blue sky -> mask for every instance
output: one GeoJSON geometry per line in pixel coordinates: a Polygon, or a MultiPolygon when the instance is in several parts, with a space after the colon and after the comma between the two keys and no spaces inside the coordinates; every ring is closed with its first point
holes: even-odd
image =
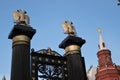
{"type": "Polygon", "coordinates": [[[119,36],[120,32],[120,6],[117,6],[117,0],[16,0],[12,1],[8,0],[0,0],[0,28],[1,26],[0,33],[0,38],[1,36],[0,42],[1,46],[0,47],[0,80],[4,74],[5,75],[6,75],[7,80],[9,80],[10,76],[11,68],[12,48],[12,41],[8,39],[8,36],[10,32],[14,25],[13,21],[13,17],[12,14],[15,10],[20,9],[26,10],[31,20],[30,25],[37,30],[37,31],[32,40],[31,41],[31,48],[33,48],[36,50],[45,49],[49,47],[51,47],[51,49],[56,51],[62,55],[64,54],[64,50],[59,48],[58,47],[58,46],[61,42],[68,35],[63,34],[63,30],[61,26],[62,22],[66,20],[72,21],[74,26],[75,26],[77,33],[78,36],[81,37],[86,40],[86,42],[81,49],[82,53],[82,54],[85,58],[86,68],[87,69],[92,65],[97,67],[98,61],[96,53],[98,52],[98,48],[99,36],[97,31],[98,27],[101,27],[104,40],[108,49],[111,50],[113,62],[117,64],[118,66],[120,63],[120,51],[119,53],[120,47],[120,42],[119,44],[120,38],[119,36]]]}

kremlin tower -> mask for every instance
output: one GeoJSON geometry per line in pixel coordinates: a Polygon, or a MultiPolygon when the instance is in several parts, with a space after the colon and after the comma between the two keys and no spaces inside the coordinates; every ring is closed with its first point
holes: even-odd
{"type": "Polygon", "coordinates": [[[99,45],[99,51],[97,52],[98,62],[98,67],[97,68],[95,78],[96,76],[96,80],[120,80],[120,66],[118,66],[114,63],[112,61],[111,55],[111,51],[108,49],[107,48],[104,41],[102,36],[102,32],[101,29],[98,29],[99,35],[99,42],[98,47],[99,45]]]}
{"type": "Polygon", "coordinates": [[[120,66],[119,66],[114,63],[113,62],[111,56],[111,51],[108,49],[107,49],[106,45],[102,36],[102,31],[99,27],[98,31],[99,33],[99,45],[98,43],[99,51],[97,52],[98,62],[98,66],[96,67],[91,66],[89,70],[87,72],[87,76],[88,80],[120,80],[120,66]]]}

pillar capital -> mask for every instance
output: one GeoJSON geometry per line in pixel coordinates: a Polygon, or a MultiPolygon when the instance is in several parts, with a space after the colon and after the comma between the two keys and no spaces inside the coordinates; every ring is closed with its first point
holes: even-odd
{"type": "Polygon", "coordinates": [[[75,53],[80,53],[80,49],[85,42],[85,40],[79,37],[73,36],[69,36],[65,38],[59,46],[59,48],[61,48],[65,49],[65,55],[71,54],[72,51],[72,54],[75,53]]]}
{"type": "Polygon", "coordinates": [[[8,37],[9,39],[13,39],[15,36],[22,35],[28,36],[31,40],[33,36],[36,32],[36,30],[31,27],[27,25],[14,25],[14,26],[10,33],[8,37]]]}

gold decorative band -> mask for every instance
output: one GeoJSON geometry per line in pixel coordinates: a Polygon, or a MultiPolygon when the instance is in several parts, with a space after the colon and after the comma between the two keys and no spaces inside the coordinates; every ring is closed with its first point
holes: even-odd
{"type": "Polygon", "coordinates": [[[15,36],[13,39],[13,46],[17,44],[25,44],[29,45],[30,43],[30,38],[28,36],[24,35],[17,35],[19,36],[15,36]]]}
{"type": "Polygon", "coordinates": [[[76,45],[71,45],[65,48],[65,50],[66,55],[69,51],[69,53],[72,52],[80,52],[80,46],[76,45]]]}
{"type": "Polygon", "coordinates": [[[70,54],[80,54],[80,51],[71,51],[67,52],[63,55],[66,56],[70,54]]]}

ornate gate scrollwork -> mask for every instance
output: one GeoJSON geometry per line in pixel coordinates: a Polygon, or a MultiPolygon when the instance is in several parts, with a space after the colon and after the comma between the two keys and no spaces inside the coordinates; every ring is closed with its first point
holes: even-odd
{"type": "Polygon", "coordinates": [[[61,66],[57,66],[45,65],[38,65],[38,69],[39,67],[38,72],[38,77],[42,78],[46,80],[62,80],[62,75],[63,77],[62,72],[63,71],[61,66]]]}
{"type": "Polygon", "coordinates": [[[48,49],[44,49],[37,51],[32,51],[31,53],[32,71],[31,69],[32,75],[32,80],[40,80],[38,79],[43,80],[67,80],[67,61],[66,57],[61,56],[60,54],[55,51],[52,51],[49,47],[48,49]]]}

